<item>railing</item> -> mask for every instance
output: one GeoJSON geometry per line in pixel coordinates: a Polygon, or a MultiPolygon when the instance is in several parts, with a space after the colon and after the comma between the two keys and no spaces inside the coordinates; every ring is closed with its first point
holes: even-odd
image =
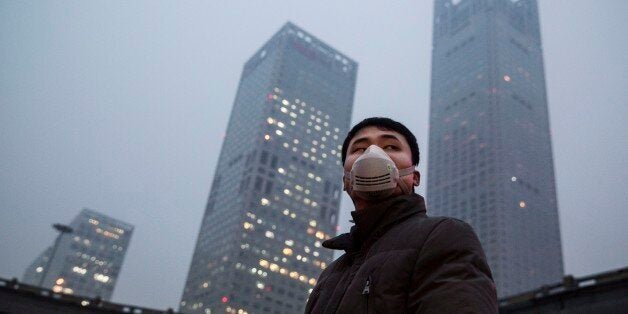
{"type": "Polygon", "coordinates": [[[122,313],[143,314],[153,314],[176,313],[173,309],[159,310],[131,305],[119,304],[101,300],[99,297],[93,298],[53,292],[52,290],[46,289],[31,285],[20,283],[16,278],[8,279],[0,278],[0,291],[14,291],[23,295],[27,295],[39,298],[46,302],[55,303],[62,302],[68,306],[85,308],[86,313],[92,310],[114,311],[122,313]]]}
{"type": "Polygon", "coordinates": [[[504,298],[499,300],[500,307],[520,302],[532,300],[554,295],[569,291],[605,283],[628,279],[628,267],[620,269],[606,272],[587,276],[586,277],[576,278],[570,275],[564,277],[562,282],[549,285],[545,285],[537,289],[504,298]]]}

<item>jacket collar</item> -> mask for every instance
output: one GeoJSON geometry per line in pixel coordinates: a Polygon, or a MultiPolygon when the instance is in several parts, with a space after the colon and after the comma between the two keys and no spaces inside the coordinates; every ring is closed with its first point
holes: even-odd
{"type": "Polygon", "coordinates": [[[426,209],[424,198],[417,194],[399,196],[386,200],[378,204],[360,211],[355,211],[351,212],[355,224],[351,229],[349,233],[345,233],[325,241],[322,246],[331,249],[344,250],[348,252],[358,251],[366,241],[373,237],[381,235],[380,233],[386,231],[389,226],[399,221],[416,214],[425,215],[426,209]]]}

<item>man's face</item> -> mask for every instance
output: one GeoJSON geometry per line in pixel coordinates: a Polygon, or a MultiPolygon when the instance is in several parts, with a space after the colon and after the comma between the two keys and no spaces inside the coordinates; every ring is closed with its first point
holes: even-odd
{"type": "MultiPolygon", "coordinates": [[[[345,172],[349,172],[357,158],[362,155],[367,148],[371,145],[376,145],[383,149],[393,161],[398,169],[404,169],[412,166],[412,155],[410,147],[405,138],[397,132],[388,130],[380,129],[374,126],[370,126],[362,129],[353,137],[348,146],[344,167],[345,172]]],[[[418,186],[420,178],[418,170],[412,175],[408,175],[400,178],[405,182],[407,187],[418,186]]],[[[364,200],[355,195],[350,195],[355,205],[357,210],[359,210],[374,204],[373,201],[364,200]]],[[[390,197],[404,194],[400,186],[397,186],[390,197]]],[[[345,184],[348,184],[348,180],[345,180],[345,184]]]]}

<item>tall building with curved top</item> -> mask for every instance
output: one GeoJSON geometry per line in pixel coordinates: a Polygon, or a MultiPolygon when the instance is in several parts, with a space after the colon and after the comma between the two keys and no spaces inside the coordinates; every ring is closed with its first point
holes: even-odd
{"type": "Polygon", "coordinates": [[[119,276],[127,249],[129,245],[134,228],[132,225],[90,209],[84,208],[72,221],[69,226],[72,229],[58,235],[56,251],[53,244],[40,254],[26,270],[23,276],[23,281],[28,284],[39,286],[53,290],[53,292],[94,298],[98,297],[106,301],[110,300],[119,276]]]}
{"type": "Polygon", "coordinates": [[[546,90],[538,10],[536,0],[435,0],[434,16],[430,115],[428,202],[431,214],[457,217],[470,223],[479,235],[492,270],[500,297],[512,295],[562,280],[563,266],[546,90]]]}
{"type": "Polygon", "coordinates": [[[349,128],[357,73],[357,63],[292,23],[287,23],[245,63],[211,188],[180,305],[180,311],[188,313],[295,313],[303,311],[308,295],[321,271],[332,261],[332,252],[321,247],[322,241],[336,234],[343,171],[340,159],[342,141],[349,128]]]}

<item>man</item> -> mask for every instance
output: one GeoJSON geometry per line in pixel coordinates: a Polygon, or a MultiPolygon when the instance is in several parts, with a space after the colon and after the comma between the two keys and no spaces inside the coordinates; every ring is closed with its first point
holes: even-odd
{"type": "Polygon", "coordinates": [[[344,188],[352,199],[356,210],[351,213],[355,223],[350,232],[325,241],[322,246],[331,249],[344,250],[345,254],[328,266],[321,275],[309,298],[305,313],[498,313],[496,293],[491,273],[478,239],[471,227],[464,222],[453,218],[427,217],[424,198],[414,193],[414,187],[419,185],[420,173],[413,168],[419,164],[419,150],[415,136],[402,124],[387,118],[368,118],[351,128],[341,148],[344,167],[344,188]]]}

